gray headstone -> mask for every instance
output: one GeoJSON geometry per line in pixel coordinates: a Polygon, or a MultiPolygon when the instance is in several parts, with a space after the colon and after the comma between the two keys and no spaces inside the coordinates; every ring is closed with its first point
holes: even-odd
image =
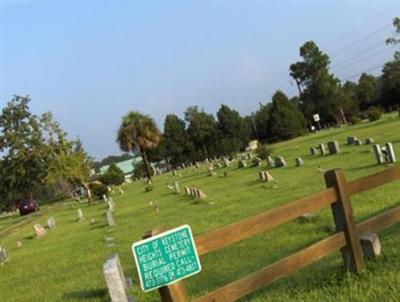
{"type": "Polygon", "coordinates": [[[78,209],[77,212],[78,216],[78,220],[79,222],[83,221],[84,217],[83,213],[81,209],[78,209]]]}
{"type": "Polygon", "coordinates": [[[358,139],[356,139],[354,143],[356,145],[362,145],[362,141],[358,139]]]}
{"type": "Polygon", "coordinates": [[[177,195],[178,194],[180,193],[180,189],[179,184],[176,180],[174,183],[174,191],[177,195]]]}
{"type": "Polygon", "coordinates": [[[103,265],[103,272],[104,276],[108,289],[111,300],[111,302],[129,302],[128,297],[125,290],[126,286],[126,282],[122,267],[117,254],[112,254],[103,265]]]}
{"type": "Polygon", "coordinates": [[[331,141],[327,144],[328,146],[329,154],[336,154],[340,153],[340,149],[338,141],[331,141]]]}
{"type": "Polygon", "coordinates": [[[0,263],[3,263],[8,261],[9,259],[6,251],[5,248],[0,246],[0,263]]]}
{"type": "Polygon", "coordinates": [[[396,162],[396,158],[394,149],[392,143],[389,142],[385,144],[386,151],[389,164],[390,163],[394,163],[396,162]]]}
{"type": "Polygon", "coordinates": [[[47,225],[49,229],[53,229],[56,225],[55,220],[53,217],[51,217],[47,219],[47,225]]]}
{"type": "Polygon", "coordinates": [[[324,144],[319,144],[318,149],[319,147],[320,155],[326,155],[326,151],[325,146],[324,144]]]}
{"type": "Polygon", "coordinates": [[[298,167],[304,165],[304,162],[302,158],[298,157],[295,159],[296,165],[298,167]]]}
{"type": "Polygon", "coordinates": [[[261,166],[262,161],[261,158],[257,157],[256,156],[253,160],[253,166],[261,166]]]}
{"type": "Polygon", "coordinates": [[[274,162],[271,156],[268,156],[267,158],[268,166],[273,167],[274,166],[274,162]]]}
{"type": "Polygon", "coordinates": [[[240,161],[239,162],[239,168],[246,168],[247,166],[246,162],[242,160],[240,161]]]}
{"type": "Polygon", "coordinates": [[[104,194],[103,193],[102,197],[105,203],[109,202],[108,201],[108,199],[106,195],[104,194]]]}
{"type": "Polygon", "coordinates": [[[376,160],[378,164],[383,164],[384,162],[384,158],[382,154],[381,148],[379,144],[375,144],[373,147],[376,160]]]}
{"type": "Polygon", "coordinates": [[[375,142],[373,138],[367,138],[365,142],[367,144],[371,144],[375,143],[375,142]]]}
{"type": "Polygon", "coordinates": [[[317,154],[317,148],[313,147],[310,147],[310,154],[314,156],[315,155],[317,154]]]}
{"type": "Polygon", "coordinates": [[[352,136],[348,137],[347,138],[347,144],[350,145],[354,144],[356,140],[359,140],[355,137],[352,136]]]}
{"type": "Polygon", "coordinates": [[[286,162],[282,156],[279,156],[275,158],[275,166],[278,167],[286,167],[287,163],[286,165],[286,162]]]}
{"type": "Polygon", "coordinates": [[[110,227],[116,226],[115,225],[115,224],[112,213],[109,209],[106,214],[107,218],[107,222],[110,227]]]}
{"type": "Polygon", "coordinates": [[[365,236],[361,236],[360,238],[363,251],[364,255],[364,257],[369,258],[373,258],[381,255],[381,246],[379,238],[377,234],[373,233],[374,234],[369,234],[365,236]]]}

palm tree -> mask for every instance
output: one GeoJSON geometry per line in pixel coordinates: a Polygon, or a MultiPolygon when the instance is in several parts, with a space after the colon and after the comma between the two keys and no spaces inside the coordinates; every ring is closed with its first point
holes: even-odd
{"type": "Polygon", "coordinates": [[[149,183],[151,181],[151,176],[148,158],[147,157],[147,151],[156,147],[160,140],[160,131],[154,121],[150,116],[142,114],[136,111],[130,111],[122,118],[122,122],[117,135],[117,141],[119,144],[121,150],[127,152],[138,150],[140,151],[146,171],[149,183]]]}

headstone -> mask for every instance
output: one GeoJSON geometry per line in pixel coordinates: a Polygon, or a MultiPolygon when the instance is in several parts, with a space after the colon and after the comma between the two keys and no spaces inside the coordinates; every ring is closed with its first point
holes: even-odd
{"type": "Polygon", "coordinates": [[[198,189],[197,192],[197,198],[201,199],[205,199],[207,197],[202,191],[198,189]]]}
{"type": "Polygon", "coordinates": [[[174,191],[177,195],[178,194],[180,193],[180,189],[179,184],[176,180],[174,183],[174,191]]]}
{"type": "Polygon", "coordinates": [[[223,161],[224,159],[224,163],[225,167],[229,167],[230,166],[230,162],[228,158],[224,158],[223,161]]]}
{"type": "Polygon", "coordinates": [[[214,168],[214,167],[211,163],[208,167],[208,175],[211,176],[215,175],[214,168]]]}
{"type": "Polygon", "coordinates": [[[262,161],[261,158],[257,157],[256,156],[253,160],[253,166],[261,166],[262,161]]]}
{"type": "Polygon", "coordinates": [[[350,145],[355,144],[355,141],[358,140],[356,137],[350,136],[351,137],[347,137],[347,144],[350,145]]]}
{"type": "Polygon", "coordinates": [[[47,219],[47,225],[49,229],[53,229],[56,225],[55,220],[53,217],[51,217],[47,219]]]}
{"type": "Polygon", "coordinates": [[[114,227],[115,225],[115,224],[112,213],[109,209],[106,214],[107,218],[107,222],[109,227],[114,227]]]}
{"type": "Polygon", "coordinates": [[[200,164],[201,163],[197,162],[196,161],[195,166],[197,169],[200,168],[200,164]]]}
{"type": "MultiPolygon", "coordinates": [[[[122,188],[119,188],[119,191],[121,195],[124,194],[124,192],[122,188]]],[[[156,171],[157,172],[157,171],[156,171]]],[[[157,174],[157,173],[156,174],[157,174]]]]}
{"type": "Polygon", "coordinates": [[[326,155],[326,152],[325,145],[321,143],[321,144],[318,145],[318,148],[320,152],[320,155],[326,155]]]}
{"type": "Polygon", "coordinates": [[[104,276],[108,289],[111,300],[111,302],[129,302],[128,297],[125,290],[126,286],[126,282],[120,261],[117,254],[112,254],[103,265],[103,272],[104,276]]]}
{"type": "Polygon", "coordinates": [[[371,144],[375,143],[375,142],[373,138],[367,138],[365,142],[367,144],[371,144]]]}
{"type": "Polygon", "coordinates": [[[108,201],[108,199],[105,193],[104,195],[103,193],[102,197],[105,203],[109,202],[108,201]]]}
{"type": "Polygon", "coordinates": [[[327,144],[328,146],[329,154],[331,154],[331,155],[340,153],[340,149],[338,141],[331,141],[327,144]]]}
{"type": "Polygon", "coordinates": [[[295,159],[296,165],[298,167],[304,165],[304,162],[302,158],[298,157],[295,159]]]}
{"type": "Polygon", "coordinates": [[[185,193],[188,197],[190,195],[190,191],[189,187],[184,187],[185,193]]]}
{"type": "Polygon", "coordinates": [[[389,142],[385,144],[386,151],[388,160],[388,163],[394,163],[396,162],[396,158],[394,149],[392,143],[389,142]]]}
{"type": "Polygon", "coordinates": [[[173,176],[178,176],[177,171],[175,170],[172,171],[173,176]]]}
{"type": "Polygon", "coordinates": [[[17,240],[16,243],[17,248],[23,247],[22,246],[23,244],[21,240],[17,240]]]}
{"type": "Polygon", "coordinates": [[[113,212],[114,210],[114,206],[112,202],[111,201],[110,199],[108,202],[108,207],[110,212],[113,212]]]}
{"type": "Polygon", "coordinates": [[[239,163],[239,168],[246,168],[247,166],[246,162],[244,160],[240,160],[239,163]]]}
{"type": "Polygon", "coordinates": [[[363,251],[364,255],[364,257],[369,258],[373,258],[381,255],[381,246],[379,238],[377,234],[373,233],[374,234],[369,234],[365,236],[361,236],[360,238],[363,251]]]}
{"type": "Polygon", "coordinates": [[[43,226],[39,224],[35,224],[34,227],[36,237],[40,238],[46,235],[46,231],[43,227],[43,226]]]}
{"type": "Polygon", "coordinates": [[[278,167],[286,167],[286,162],[282,156],[279,156],[275,158],[275,166],[278,167]]]}
{"type": "Polygon", "coordinates": [[[207,157],[205,160],[206,165],[207,164],[209,163],[209,159],[207,157]]]}
{"type": "Polygon", "coordinates": [[[222,163],[218,162],[217,165],[218,168],[222,168],[223,167],[222,163]]]}
{"type": "Polygon", "coordinates": [[[315,147],[310,147],[310,154],[313,156],[317,154],[317,148],[315,147]]]}
{"type": "Polygon", "coordinates": [[[382,150],[379,144],[375,144],[373,147],[376,160],[378,164],[383,164],[384,162],[384,158],[382,152],[382,150]]]}
{"type": "Polygon", "coordinates": [[[9,259],[6,251],[5,248],[0,246],[0,263],[4,263],[8,261],[9,259]]]}
{"type": "Polygon", "coordinates": [[[354,144],[360,146],[358,145],[362,145],[362,141],[358,139],[356,139],[354,143],[354,144]]]}
{"type": "Polygon", "coordinates": [[[91,218],[90,222],[92,225],[96,222],[94,218],[91,218]]]}
{"type": "Polygon", "coordinates": [[[81,209],[78,209],[77,212],[78,216],[78,220],[79,222],[83,221],[84,217],[83,213],[81,209]]]}
{"type": "Polygon", "coordinates": [[[268,182],[273,180],[273,178],[269,172],[267,171],[261,171],[259,172],[260,180],[264,182],[268,182]]]}
{"type": "Polygon", "coordinates": [[[267,156],[267,158],[268,166],[273,167],[274,166],[274,162],[271,156],[267,156]]]}

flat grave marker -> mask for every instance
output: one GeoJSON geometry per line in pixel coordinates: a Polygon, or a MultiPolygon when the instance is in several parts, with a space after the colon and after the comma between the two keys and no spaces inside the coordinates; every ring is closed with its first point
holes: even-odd
{"type": "Polygon", "coordinates": [[[201,266],[190,227],[187,224],[170,230],[132,244],[132,250],[139,277],[142,290],[146,292],[153,290],[157,288],[171,284],[200,272],[201,266]]]}

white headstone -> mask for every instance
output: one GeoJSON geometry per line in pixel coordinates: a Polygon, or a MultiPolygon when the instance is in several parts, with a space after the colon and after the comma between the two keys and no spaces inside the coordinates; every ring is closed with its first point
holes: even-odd
{"type": "Polygon", "coordinates": [[[295,159],[296,165],[298,167],[304,165],[304,162],[302,158],[299,157],[295,159]]]}
{"type": "Polygon", "coordinates": [[[34,227],[35,233],[38,238],[42,237],[46,235],[46,231],[43,227],[43,226],[39,224],[35,224],[34,227]]]}
{"type": "Polygon", "coordinates": [[[49,229],[51,229],[55,227],[56,225],[55,221],[53,217],[51,217],[47,219],[47,225],[49,229]]]}
{"type": "Polygon", "coordinates": [[[180,193],[180,189],[179,184],[176,180],[174,183],[174,191],[177,195],[178,194],[180,193]]]}
{"type": "Polygon", "coordinates": [[[384,162],[384,158],[382,154],[381,148],[379,144],[375,144],[373,147],[374,152],[376,160],[378,164],[383,164],[384,162]]]}
{"type": "Polygon", "coordinates": [[[77,212],[78,216],[78,220],[79,222],[83,221],[84,217],[83,215],[83,211],[80,209],[78,209],[77,212]]]}
{"type": "Polygon", "coordinates": [[[111,302],[129,302],[128,297],[125,290],[126,283],[122,267],[117,254],[109,256],[109,257],[103,266],[103,272],[108,289],[111,300],[111,302]]]}
{"type": "Polygon", "coordinates": [[[7,253],[5,249],[5,248],[0,246],[0,263],[3,263],[9,260],[7,253]]]}
{"type": "Polygon", "coordinates": [[[390,163],[394,163],[396,162],[396,158],[394,149],[392,143],[389,142],[385,144],[386,150],[388,161],[390,163]]]}
{"type": "Polygon", "coordinates": [[[107,218],[107,222],[110,227],[116,226],[115,225],[115,224],[112,213],[109,209],[106,214],[107,218]]]}

